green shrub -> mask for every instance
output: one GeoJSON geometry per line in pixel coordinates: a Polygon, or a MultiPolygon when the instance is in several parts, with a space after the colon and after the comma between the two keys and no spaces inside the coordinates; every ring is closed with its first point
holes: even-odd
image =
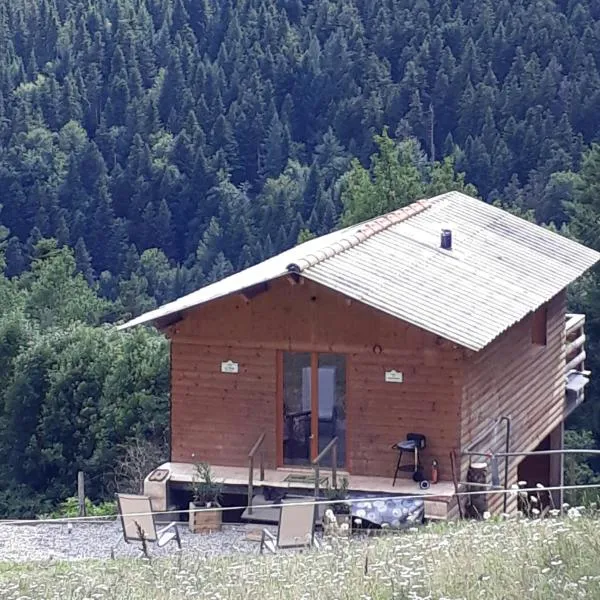
{"type": "MultiPolygon", "coordinates": [[[[78,498],[74,496],[68,498],[58,506],[59,507],[47,515],[44,515],[43,518],[71,518],[79,516],[79,505],[78,498]]],[[[113,516],[117,514],[116,501],[111,501],[103,502],[96,505],[92,503],[90,499],[86,497],[85,502],[86,516],[96,516],[98,517],[113,516]]]]}

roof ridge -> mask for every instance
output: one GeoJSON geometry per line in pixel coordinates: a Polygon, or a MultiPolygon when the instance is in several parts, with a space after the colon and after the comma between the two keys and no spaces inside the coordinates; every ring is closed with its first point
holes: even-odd
{"type": "Polygon", "coordinates": [[[349,249],[358,245],[371,237],[392,226],[422,212],[434,204],[430,199],[422,199],[396,210],[375,218],[362,224],[361,228],[354,233],[297,260],[287,266],[287,271],[297,273],[301,272],[349,249]]]}

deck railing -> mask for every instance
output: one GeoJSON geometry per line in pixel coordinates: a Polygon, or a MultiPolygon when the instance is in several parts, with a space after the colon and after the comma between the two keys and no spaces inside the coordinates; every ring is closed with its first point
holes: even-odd
{"type": "Polygon", "coordinates": [[[337,436],[332,439],[312,462],[314,470],[315,486],[314,497],[318,500],[320,489],[320,464],[324,457],[331,453],[332,461],[332,483],[334,488],[337,488],[337,452],[338,438],[337,436]]]}
{"type": "Polygon", "coordinates": [[[585,371],[585,364],[586,354],[584,346],[586,341],[585,330],[585,314],[566,314],[565,331],[566,336],[565,343],[565,373],[569,373],[572,370],[583,372],[585,371]]]}
{"type": "Polygon", "coordinates": [[[260,450],[259,458],[260,458],[259,466],[260,472],[260,481],[264,481],[265,474],[264,467],[264,451],[261,449],[267,433],[262,433],[259,437],[250,451],[248,455],[249,463],[248,492],[248,514],[252,514],[253,510],[252,506],[254,477],[254,461],[256,453],[260,450]]]}

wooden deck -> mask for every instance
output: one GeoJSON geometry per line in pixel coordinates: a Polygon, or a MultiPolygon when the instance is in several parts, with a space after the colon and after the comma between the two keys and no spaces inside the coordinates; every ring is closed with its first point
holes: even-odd
{"type": "MultiPolygon", "coordinates": [[[[343,471],[338,471],[338,481],[346,477],[349,483],[348,490],[352,497],[359,498],[361,494],[384,496],[425,496],[425,514],[427,519],[450,519],[455,503],[453,482],[441,481],[426,490],[421,490],[418,484],[410,479],[398,479],[393,487],[391,478],[351,475],[343,471]]],[[[166,493],[167,485],[185,486],[193,481],[194,465],[189,463],[169,462],[157,468],[169,470],[169,477],[161,482],[148,481],[151,475],[146,479],[145,492],[152,497],[157,510],[166,510],[166,501],[159,497],[166,493]]],[[[312,475],[312,470],[306,469],[265,469],[265,479],[260,481],[259,468],[254,471],[254,486],[258,493],[263,486],[285,489],[291,493],[309,496],[314,489],[314,484],[310,482],[295,481],[291,482],[286,480],[290,474],[305,474],[312,475]]],[[[215,476],[231,493],[247,493],[249,468],[213,465],[212,469],[215,476]]],[[[331,471],[321,470],[321,477],[327,477],[331,483],[331,471]]]]}

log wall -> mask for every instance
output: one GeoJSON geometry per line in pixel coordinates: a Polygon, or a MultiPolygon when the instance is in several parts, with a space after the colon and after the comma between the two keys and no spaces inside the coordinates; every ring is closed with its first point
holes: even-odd
{"type": "Polygon", "coordinates": [[[448,342],[309,281],[294,285],[284,278],[273,283],[269,290],[247,302],[239,294],[224,298],[189,311],[183,320],[170,328],[172,347],[172,460],[186,462],[203,459],[215,464],[246,466],[248,451],[262,432],[267,431],[266,448],[267,466],[276,466],[279,424],[277,417],[278,378],[277,373],[278,352],[289,350],[341,353],[346,356],[347,384],[347,469],[353,474],[392,477],[396,458],[389,446],[413,431],[427,435],[428,447],[424,456],[426,467],[434,457],[440,461],[440,478],[450,480],[449,453],[459,440],[463,350],[448,342]],[[240,365],[238,375],[220,373],[220,364],[228,359],[240,365]],[[385,383],[385,371],[394,369],[403,373],[404,383],[385,383]]]}
{"type": "MultiPolygon", "coordinates": [[[[474,354],[467,360],[461,422],[461,444],[464,448],[484,436],[483,440],[476,450],[491,448],[496,451],[503,451],[504,437],[504,426],[486,436],[491,420],[506,415],[511,419],[511,451],[531,451],[554,429],[564,420],[565,416],[565,324],[566,302],[565,294],[561,293],[547,304],[546,345],[535,343],[539,338],[539,313],[528,316],[505,333],[481,352],[474,354]]],[[[509,486],[518,481],[517,467],[521,459],[516,458],[509,461],[509,486]]],[[[496,510],[500,507],[502,496],[496,495],[491,505],[496,510]]],[[[501,482],[504,477],[504,464],[501,460],[501,482]]],[[[466,471],[466,459],[463,463],[463,475],[466,471]]]]}

